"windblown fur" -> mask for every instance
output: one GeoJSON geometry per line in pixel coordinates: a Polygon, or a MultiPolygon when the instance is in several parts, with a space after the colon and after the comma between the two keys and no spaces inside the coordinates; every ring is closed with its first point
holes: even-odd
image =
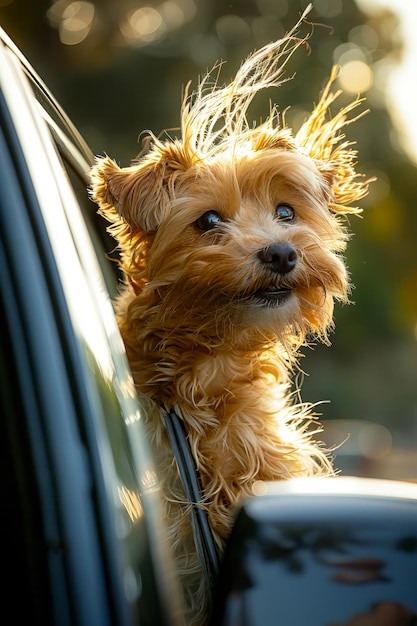
{"type": "Polygon", "coordinates": [[[314,336],[327,342],[335,300],[348,301],[349,280],[342,256],[348,238],[341,216],[360,211],[354,204],[367,194],[367,182],[355,172],[356,153],[344,137],[343,128],[352,121],[348,116],[362,101],[356,100],[331,117],[329,109],[340,93],[330,91],[337,74],[335,68],[314,110],[295,136],[283,123],[276,108],[262,124],[254,127],[247,121],[247,108],[260,89],[278,86],[283,79],[283,68],[302,42],[292,31],[283,39],[265,46],[247,59],[229,85],[218,86],[210,73],[201,81],[196,92],[183,98],[180,139],[162,141],[151,135],[149,151],[124,169],[107,157],[99,158],[92,172],[92,194],[104,216],[112,223],[110,230],[118,243],[125,283],[114,305],[137,388],[148,400],[150,408],[144,418],[160,459],[171,535],[176,541],[178,569],[183,576],[190,612],[197,623],[205,618],[205,589],[193,547],[187,509],[166,435],[161,411],[173,408],[183,421],[203,485],[203,501],[220,552],[232,524],[234,507],[242,497],[251,495],[255,482],[332,473],[331,460],[315,437],[313,408],[296,402],[289,386],[300,346],[314,336]],[[292,270],[273,268],[267,253],[276,244],[290,245],[292,270]]]}

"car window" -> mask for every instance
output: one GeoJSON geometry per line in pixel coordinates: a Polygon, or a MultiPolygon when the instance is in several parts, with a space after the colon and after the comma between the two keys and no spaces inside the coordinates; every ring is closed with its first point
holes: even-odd
{"type": "MultiPolygon", "coordinates": [[[[97,215],[81,173],[61,153],[62,161],[71,192],[75,195],[80,212],[69,201],[66,216],[83,273],[91,293],[96,295],[97,318],[89,319],[85,312],[81,312],[79,295],[76,304],[80,332],[79,341],[92,379],[91,396],[98,405],[92,416],[101,422],[93,437],[104,430],[105,435],[98,445],[108,498],[113,508],[118,539],[123,546],[125,593],[131,603],[138,605],[140,619],[146,624],[153,624],[158,615],[170,603],[161,596],[167,583],[175,589],[176,582],[170,568],[168,545],[159,543],[164,534],[163,522],[159,505],[159,485],[155,463],[148,445],[142,422],[143,418],[140,397],[136,394],[120,336],[116,325],[110,298],[116,294],[119,276],[115,260],[114,243],[107,234],[104,219],[97,215]],[[102,274],[106,287],[102,285],[102,274]],[[163,563],[164,571],[159,569],[163,563]]],[[[176,621],[172,614],[168,621],[176,621]]]]}
{"type": "Polygon", "coordinates": [[[111,298],[116,296],[119,282],[122,278],[118,266],[118,254],[114,239],[108,234],[107,230],[108,222],[96,212],[97,206],[89,197],[85,177],[81,178],[80,174],[67,159],[66,155],[62,155],[64,166],[69,179],[70,184],[76,196],[78,204],[80,205],[85,223],[95,251],[97,260],[104,278],[107,289],[111,298]]]}

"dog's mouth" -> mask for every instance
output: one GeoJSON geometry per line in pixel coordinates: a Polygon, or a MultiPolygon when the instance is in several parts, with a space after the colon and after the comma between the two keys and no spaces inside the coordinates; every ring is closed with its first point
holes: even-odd
{"type": "Polygon", "coordinates": [[[288,287],[269,287],[260,289],[253,293],[250,298],[250,302],[258,305],[271,307],[278,306],[282,304],[288,300],[292,293],[292,289],[288,287]]]}

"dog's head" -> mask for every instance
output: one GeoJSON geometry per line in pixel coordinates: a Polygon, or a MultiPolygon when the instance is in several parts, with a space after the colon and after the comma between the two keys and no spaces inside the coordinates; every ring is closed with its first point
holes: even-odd
{"type": "Polygon", "coordinates": [[[308,332],[324,337],[331,326],[334,300],[347,301],[349,282],[342,256],[348,238],[341,216],[360,211],[351,205],[367,194],[367,183],[355,171],[356,153],[344,139],[342,130],[349,121],[348,114],[361,102],[357,99],[331,118],[329,108],[339,94],[330,91],[337,74],[334,70],[317,106],[296,135],[286,128],[275,108],[260,126],[250,127],[245,116],[249,104],[259,89],[279,84],[283,66],[300,43],[291,33],[284,39],[267,46],[253,54],[242,66],[231,84],[221,88],[210,84],[210,74],[202,81],[196,94],[183,100],[181,139],[162,141],[154,137],[147,153],[128,168],[120,168],[108,157],[99,159],[92,173],[92,194],[102,212],[113,224],[111,229],[119,244],[122,268],[141,305],[153,308],[158,324],[170,332],[181,331],[226,345],[250,346],[277,338],[287,343],[302,341],[308,332]]]}

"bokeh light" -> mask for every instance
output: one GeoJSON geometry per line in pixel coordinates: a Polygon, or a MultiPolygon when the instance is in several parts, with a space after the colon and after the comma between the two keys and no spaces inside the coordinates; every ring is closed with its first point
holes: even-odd
{"type": "Polygon", "coordinates": [[[79,44],[86,39],[92,27],[95,14],[95,7],[92,2],[82,1],[67,2],[66,0],[60,0],[52,5],[47,14],[48,17],[52,24],[58,27],[61,44],[70,45],[75,45],[79,44]]]}
{"type": "Polygon", "coordinates": [[[342,65],[339,77],[339,82],[343,90],[352,94],[359,93],[363,93],[369,90],[373,84],[373,71],[364,61],[358,60],[351,60],[342,65]]]}
{"type": "Polygon", "coordinates": [[[132,44],[132,43],[140,45],[154,41],[163,35],[165,31],[165,25],[161,13],[155,8],[149,6],[145,6],[128,12],[124,20],[120,24],[120,30],[127,43],[132,44]]]}

